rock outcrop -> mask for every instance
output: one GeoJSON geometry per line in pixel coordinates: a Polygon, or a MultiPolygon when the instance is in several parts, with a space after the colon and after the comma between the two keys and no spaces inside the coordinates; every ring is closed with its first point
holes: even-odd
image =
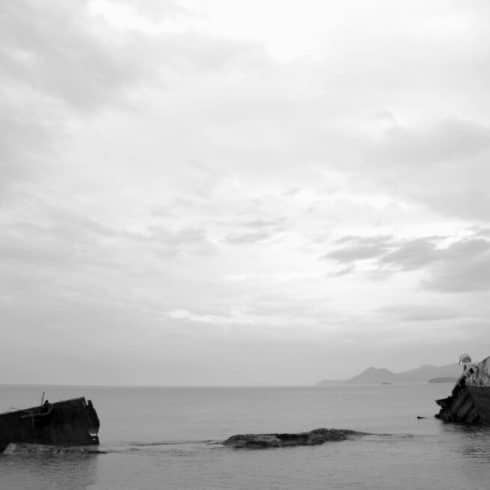
{"type": "Polygon", "coordinates": [[[467,387],[465,378],[461,378],[454,387],[450,396],[444,399],[436,400],[436,403],[441,407],[439,412],[434,416],[445,422],[469,424],[476,424],[480,423],[480,416],[474,400],[469,389],[467,387]]]}
{"type": "Polygon", "coordinates": [[[366,433],[358,432],[352,430],[319,428],[308,432],[294,433],[245,434],[234,435],[223,442],[223,445],[238,449],[257,449],[276,448],[298,446],[307,446],[320,445],[327,442],[342,441],[356,437],[367,435],[366,433]]]}
{"type": "Polygon", "coordinates": [[[449,397],[435,401],[441,408],[436,417],[446,422],[468,424],[481,424],[490,425],[490,357],[485,358],[484,360],[478,363],[472,363],[470,357],[465,354],[466,358],[463,361],[464,368],[463,373],[456,383],[449,397]]]}

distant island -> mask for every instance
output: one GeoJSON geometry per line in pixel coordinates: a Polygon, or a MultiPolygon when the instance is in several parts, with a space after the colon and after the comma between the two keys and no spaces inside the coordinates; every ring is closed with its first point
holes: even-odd
{"type": "Polygon", "coordinates": [[[437,378],[432,378],[427,381],[430,383],[449,383],[453,384],[457,382],[459,378],[455,377],[435,377],[437,378]]]}
{"type": "Polygon", "coordinates": [[[385,384],[408,383],[452,383],[456,381],[461,374],[461,367],[457,364],[443,365],[445,366],[424,365],[417,368],[401,372],[393,372],[385,368],[378,368],[372,367],[368,368],[352,378],[341,380],[332,380],[326,379],[322,380],[315,385],[319,387],[328,386],[335,384],[385,384]]]}

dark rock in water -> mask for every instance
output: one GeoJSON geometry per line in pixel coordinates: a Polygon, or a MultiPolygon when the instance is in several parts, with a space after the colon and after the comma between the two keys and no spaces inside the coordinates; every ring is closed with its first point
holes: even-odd
{"type": "Polygon", "coordinates": [[[244,448],[249,449],[257,449],[274,448],[298,446],[307,446],[320,445],[327,442],[342,441],[355,437],[359,437],[368,434],[361,432],[357,432],[352,430],[334,429],[319,428],[308,432],[294,433],[247,434],[234,435],[223,442],[223,445],[238,449],[244,448]]]}

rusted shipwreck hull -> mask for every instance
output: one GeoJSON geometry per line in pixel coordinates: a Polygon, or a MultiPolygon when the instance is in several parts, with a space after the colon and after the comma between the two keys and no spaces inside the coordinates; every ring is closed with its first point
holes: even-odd
{"type": "Polygon", "coordinates": [[[24,443],[69,446],[95,445],[99,444],[98,432],[100,425],[100,421],[91,401],[82,397],[53,403],[46,402],[39,406],[0,414],[0,453],[11,443],[24,443]]]}
{"type": "Polygon", "coordinates": [[[490,363],[490,357],[488,357],[481,362],[475,364],[467,362],[464,366],[464,371],[454,387],[450,396],[436,401],[441,408],[436,417],[446,422],[469,424],[481,424],[490,425],[490,377],[489,373],[490,363]]]}

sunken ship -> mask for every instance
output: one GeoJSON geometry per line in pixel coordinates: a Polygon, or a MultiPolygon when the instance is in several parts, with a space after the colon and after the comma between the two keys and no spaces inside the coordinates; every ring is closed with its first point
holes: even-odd
{"type": "Polygon", "coordinates": [[[53,403],[42,401],[40,406],[19,410],[12,411],[0,414],[0,453],[11,443],[38,444],[60,446],[76,446],[95,445],[99,444],[98,434],[100,423],[97,413],[91,401],[82,397],[53,403]]]}
{"type": "Polygon", "coordinates": [[[490,356],[478,363],[473,363],[469,355],[463,354],[460,358],[460,363],[463,367],[463,372],[454,387],[451,394],[446,398],[435,401],[441,407],[439,413],[435,416],[445,422],[468,424],[481,424],[490,425],[490,356]]]}

